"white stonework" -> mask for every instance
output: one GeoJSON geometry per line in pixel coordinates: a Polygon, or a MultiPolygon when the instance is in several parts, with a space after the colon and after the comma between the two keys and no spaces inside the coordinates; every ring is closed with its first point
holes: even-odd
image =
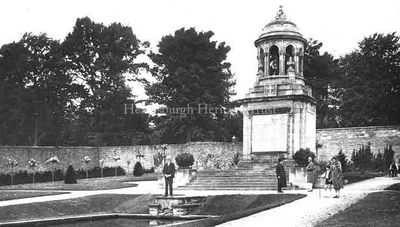
{"type": "Polygon", "coordinates": [[[316,115],[315,100],[312,96],[312,92],[311,87],[305,85],[303,74],[303,59],[306,40],[303,38],[295,24],[287,19],[282,9],[280,9],[275,19],[265,26],[260,37],[255,42],[257,49],[257,58],[259,62],[258,66],[259,68],[254,86],[241,102],[243,111],[243,155],[245,159],[250,159],[255,156],[260,155],[268,155],[269,153],[274,157],[284,156],[290,158],[301,148],[308,148],[315,153],[316,141],[316,115]]]}

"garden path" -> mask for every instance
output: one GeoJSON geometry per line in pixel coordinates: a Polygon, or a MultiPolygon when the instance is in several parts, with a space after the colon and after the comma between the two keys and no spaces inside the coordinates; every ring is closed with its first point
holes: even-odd
{"type": "MultiPolygon", "coordinates": [[[[241,219],[228,222],[219,226],[242,226],[251,225],[252,227],[269,225],[270,226],[311,226],[348,207],[372,192],[379,191],[392,184],[400,182],[400,178],[379,177],[347,185],[343,188],[341,198],[337,199],[333,199],[329,192],[320,191],[316,190],[310,193],[303,190],[297,190],[285,191],[285,193],[300,193],[309,194],[305,198],[297,200],[291,203],[272,209],[264,211],[258,213],[241,219]]],[[[87,196],[101,194],[162,194],[163,190],[156,181],[144,181],[140,182],[134,182],[139,186],[116,189],[89,191],[69,191],[70,193],[66,194],[36,197],[19,199],[4,201],[0,201],[0,207],[22,204],[49,201],[53,201],[77,198],[87,196]]],[[[258,191],[254,190],[240,191],[224,191],[214,190],[204,191],[182,190],[174,190],[176,195],[200,196],[230,194],[274,194],[277,192],[262,190],[258,191]]]]}
{"type": "Polygon", "coordinates": [[[308,196],[303,198],[276,208],[260,212],[256,214],[240,219],[221,224],[220,227],[237,226],[250,226],[254,227],[259,226],[277,226],[281,227],[288,226],[292,227],[299,226],[304,227],[313,226],[317,223],[326,219],[360,200],[370,193],[382,190],[392,184],[400,182],[400,178],[377,177],[348,185],[341,191],[341,196],[338,200],[331,197],[334,195],[321,189],[321,196],[319,195],[319,191],[315,189],[312,193],[307,192],[308,196]]]}

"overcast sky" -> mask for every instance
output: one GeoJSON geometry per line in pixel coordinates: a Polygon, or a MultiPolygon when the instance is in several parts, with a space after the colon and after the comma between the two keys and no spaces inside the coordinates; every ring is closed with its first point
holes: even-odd
{"type": "MultiPolygon", "coordinates": [[[[232,48],[227,60],[232,63],[232,70],[237,81],[236,90],[238,94],[235,98],[241,98],[254,83],[257,69],[256,52],[254,42],[261,33],[262,28],[275,17],[279,5],[283,5],[284,10],[290,20],[296,23],[305,38],[312,38],[324,42],[323,50],[331,53],[337,57],[350,52],[356,48],[359,40],[376,32],[381,33],[396,32],[400,35],[400,0],[333,0],[329,1],[319,0],[183,0],[115,0],[111,1],[95,0],[67,0],[63,1],[49,0],[9,0],[1,2],[0,21],[0,47],[4,44],[19,40],[25,32],[31,32],[35,34],[47,33],[49,37],[61,40],[71,31],[78,17],[89,16],[93,21],[108,24],[116,22],[131,26],[134,32],[140,40],[148,40],[154,48],[162,36],[169,34],[182,27],[194,27],[198,30],[206,31],[210,30],[215,33],[214,39],[218,41],[224,41],[232,48]]],[[[143,89],[133,87],[134,93],[140,97],[143,95],[143,89]]]]}

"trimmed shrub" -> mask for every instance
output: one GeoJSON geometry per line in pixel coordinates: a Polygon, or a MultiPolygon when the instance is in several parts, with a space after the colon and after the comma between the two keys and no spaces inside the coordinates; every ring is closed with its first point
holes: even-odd
{"type": "Polygon", "coordinates": [[[378,153],[373,160],[373,165],[374,169],[380,171],[384,171],[385,169],[385,164],[384,155],[380,152],[378,152],[378,153]]]}
{"type": "Polygon", "coordinates": [[[179,168],[187,168],[191,167],[194,163],[194,158],[192,154],[188,153],[184,152],[186,153],[181,153],[176,156],[175,160],[179,168]]]}
{"type": "MultiPolygon", "coordinates": [[[[19,184],[32,183],[32,173],[28,173],[25,169],[24,171],[21,171],[14,173],[14,179],[13,177],[14,184],[19,184]]],[[[35,172],[35,181],[36,183],[43,182],[48,182],[52,181],[52,175],[51,171],[46,171],[44,172],[35,172]]],[[[7,185],[11,185],[11,178],[9,174],[0,174],[0,186],[7,185]]],[[[55,181],[60,181],[64,179],[64,175],[62,170],[58,168],[55,172],[55,181]]]]}
{"type": "Polygon", "coordinates": [[[69,166],[66,173],[65,180],[64,179],[65,184],[73,184],[77,183],[77,176],[75,171],[72,165],[69,165],[69,166]]]}
{"type": "Polygon", "coordinates": [[[366,146],[362,146],[358,151],[354,150],[353,151],[351,159],[353,161],[354,167],[358,168],[363,171],[371,168],[372,167],[374,155],[373,154],[371,151],[370,145],[369,142],[366,146]]]}
{"type": "Polygon", "coordinates": [[[136,162],[134,166],[133,173],[134,176],[142,176],[145,172],[145,171],[142,166],[140,162],[136,162]]]}
{"type": "Polygon", "coordinates": [[[298,166],[304,167],[308,165],[308,158],[311,157],[314,159],[316,157],[314,153],[309,150],[311,149],[308,148],[304,149],[302,148],[298,151],[297,151],[293,157],[293,158],[298,166]]]}
{"type": "Polygon", "coordinates": [[[156,168],[152,167],[149,169],[144,169],[144,173],[154,173],[155,169],[156,168]]]}
{"type": "MultiPolygon", "coordinates": [[[[101,168],[99,167],[95,167],[88,170],[89,179],[90,178],[100,178],[101,176],[101,168]]],[[[103,177],[111,177],[115,176],[115,167],[104,167],[103,170],[103,177]]],[[[86,170],[84,169],[81,169],[77,170],[77,177],[78,179],[82,179],[86,178],[86,170]]],[[[117,172],[118,176],[125,175],[126,175],[126,171],[120,166],[117,167],[117,172]]]]}
{"type": "MultiPolygon", "coordinates": [[[[25,169],[25,171],[21,171],[14,173],[14,184],[21,184],[32,183],[32,173],[28,173],[25,169]]],[[[50,182],[52,181],[52,176],[51,171],[45,171],[43,172],[35,172],[35,183],[50,182]]],[[[9,174],[0,174],[0,186],[7,185],[11,185],[11,178],[9,174]]],[[[89,170],[89,178],[97,178],[101,177],[101,170],[98,166],[89,170]]],[[[115,167],[104,167],[103,169],[104,177],[109,177],[115,175],[115,167]]],[[[64,171],[58,168],[55,172],[55,181],[64,181],[66,176],[64,176],[64,171]]],[[[76,179],[82,179],[86,178],[86,170],[81,169],[76,171],[76,179]]],[[[117,170],[118,176],[127,174],[122,167],[118,166],[117,170]]]]}
{"type": "Polygon", "coordinates": [[[392,164],[392,163],[394,159],[394,152],[392,148],[392,145],[389,145],[384,148],[383,158],[384,160],[384,166],[385,168],[383,169],[388,169],[390,164],[392,164]]]}
{"type": "Polygon", "coordinates": [[[347,157],[343,152],[341,149],[336,156],[335,156],[337,160],[341,163],[342,169],[342,171],[345,171],[346,170],[348,166],[348,162],[347,157]]]}

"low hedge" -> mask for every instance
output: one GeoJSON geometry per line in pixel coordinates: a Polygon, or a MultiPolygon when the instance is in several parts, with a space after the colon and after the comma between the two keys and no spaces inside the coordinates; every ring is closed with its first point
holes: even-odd
{"type": "MultiPolygon", "coordinates": [[[[20,184],[33,183],[33,178],[32,173],[28,173],[25,169],[24,171],[20,171],[15,173],[13,179],[14,184],[20,184]]],[[[52,182],[52,171],[45,171],[43,172],[35,172],[35,183],[44,182],[52,182]]],[[[6,174],[2,173],[0,176],[0,186],[11,185],[11,178],[10,174],[6,174]]],[[[101,177],[101,170],[99,167],[95,167],[89,170],[89,178],[97,178],[101,177]]],[[[115,176],[115,167],[103,167],[103,176],[106,177],[115,176]]],[[[64,171],[58,168],[55,172],[55,181],[64,181],[65,179],[64,171]]],[[[80,169],[76,171],[76,175],[78,179],[86,179],[86,170],[80,169]]],[[[126,174],[124,169],[118,165],[117,170],[117,174],[118,176],[126,174]]]]}

